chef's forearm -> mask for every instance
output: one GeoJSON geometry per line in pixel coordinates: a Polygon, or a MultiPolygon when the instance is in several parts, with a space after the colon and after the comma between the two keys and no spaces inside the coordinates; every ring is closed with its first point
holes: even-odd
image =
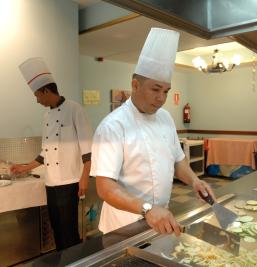
{"type": "Polygon", "coordinates": [[[25,165],[26,169],[26,171],[30,171],[35,168],[41,165],[38,161],[34,160],[33,161],[25,165]]]}
{"type": "Polygon", "coordinates": [[[89,178],[91,163],[90,159],[89,161],[85,161],[84,164],[82,173],[81,178],[82,179],[83,179],[88,182],[89,178]]]}
{"type": "Polygon", "coordinates": [[[175,166],[175,177],[182,181],[183,182],[189,185],[192,185],[193,181],[198,178],[189,165],[189,164],[185,157],[183,160],[176,163],[175,166]]]}
{"type": "Polygon", "coordinates": [[[141,214],[142,208],[142,206],[145,201],[142,199],[138,198],[126,191],[123,187],[113,180],[107,177],[96,177],[96,181],[97,191],[99,197],[112,206],[118,209],[127,211],[133,213],[137,214],[141,214]]]}

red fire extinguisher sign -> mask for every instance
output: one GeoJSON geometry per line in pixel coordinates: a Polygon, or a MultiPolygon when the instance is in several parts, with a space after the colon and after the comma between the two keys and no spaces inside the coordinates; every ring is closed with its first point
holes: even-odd
{"type": "Polygon", "coordinates": [[[191,117],[190,113],[191,111],[190,112],[191,109],[189,104],[188,103],[184,106],[183,111],[183,119],[184,123],[190,123],[191,117]]]}

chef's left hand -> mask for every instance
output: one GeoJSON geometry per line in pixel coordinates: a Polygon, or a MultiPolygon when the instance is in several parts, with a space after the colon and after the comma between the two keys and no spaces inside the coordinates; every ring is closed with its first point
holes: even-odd
{"type": "Polygon", "coordinates": [[[80,197],[84,196],[88,188],[88,180],[83,177],[82,176],[79,182],[79,187],[78,196],[80,197]]]}
{"type": "Polygon", "coordinates": [[[199,191],[201,192],[203,196],[211,195],[215,202],[216,200],[215,196],[211,188],[206,182],[201,180],[198,178],[197,178],[193,180],[192,186],[197,196],[197,198],[201,200],[202,202],[203,200],[201,196],[200,197],[199,191]]]}

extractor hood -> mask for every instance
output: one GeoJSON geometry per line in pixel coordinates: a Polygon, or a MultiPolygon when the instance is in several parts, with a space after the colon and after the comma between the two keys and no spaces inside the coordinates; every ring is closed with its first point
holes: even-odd
{"type": "Polygon", "coordinates": [[[223,37],[230,37],[253,51],[257,52],[257,0],[171,0],[105,0],[105,1],[122,7],[151,18],[176,28],[190,33],[206,39],[211,39],[223,37]]]}

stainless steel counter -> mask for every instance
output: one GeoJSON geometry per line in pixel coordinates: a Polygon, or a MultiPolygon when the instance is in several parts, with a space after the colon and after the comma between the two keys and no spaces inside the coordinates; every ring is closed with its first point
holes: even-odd
{"type": "MultiPolygon", "coordinates": [[[[156,233],[148,227],[144,220],[142,220],[102,236],[99,236],[83,242],[83,243],[60,252],[55,252],[44,256],[34,261],[32,266],[41,267],[49,267],[53,266],[55,267],[71,265],[72,266],[108,266],[108,262],[126,257],[126,248],[132,245],[140,246],[157,235],[156,233]]],[[[257,171],[230,183],[215,191],[217,197],[221,197],[226,194],[233,193],[238,194],[242,193],[251,194],[257,194],[253,189],[257,187],[257,171]]],[[[188,206],[182,205],[177,210],[173,211],[180,222],[189,223],[193,221],[197,218],[203,217],[210,213],[211,209],[206,205],[199,206],[199,202],[195,201],[187,205],[188,206]]],[[[135,265],[126,265],[129,266],[137,266],[135,265]]],[[[118,265],[112,265],[113,266],[120,266],[118,265]]]]}
{"type": "Polygon", "coordinates": [[[0,214],[0,246],[1,250],[0,255],[0,266],[2,267],[11,265],[40,255],[40,224],[39,207],[32,207],[34,208],[23,209],[1,213],[0,214]]]}
{"type": "Polygon", "coordinates": [[[40,175],[40,178],[36,178],[32,176],[29,176],[24,178],[20,178],[14,179],[10,185],[4,187],[0,187],[0,213],[12,211],[22,209],[41,206],[46,205],[46,196],[44,178],[44,167],[38,167],[32,172],[35,174],[40,175]]]}
{"type": "MultiPolygon", "coordinates": [[[[24,178],[20,178],[12,181],[12,184],[4,187],[0,187],[0,246],[1,250],[0,257],[0,266],[8,266],[40,255],[41,251],[41,219],[39,206],[46,205],[46,198],[44,182],[44,178],[35,178],[32,176],[24,178]]],[[[41,174],[41,169],[36,171],[41,174]]]]}

